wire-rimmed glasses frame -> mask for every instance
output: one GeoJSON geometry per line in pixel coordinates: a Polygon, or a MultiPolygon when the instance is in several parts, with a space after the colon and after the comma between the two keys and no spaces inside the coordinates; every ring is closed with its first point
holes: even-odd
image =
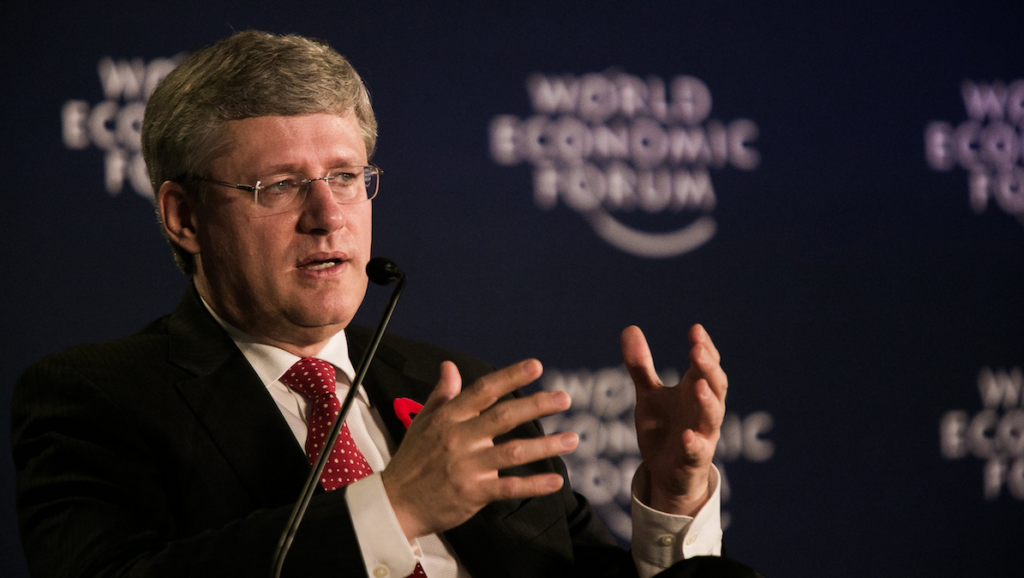
{"type": "Polygon", "coordinates": [[[227,182],[204,177],[196,177],[195,180],[237,189],[253,193],[253,200],[257,207],[274,212],[284,212],[300,206],[311,188],[313,182],[322,180],[330,187],[336,202],[343,204],[353,204],[371,200],[376,196],[379,190],[379,182],[384,170],[371,163],[364,166],[347,166],[333,169],[325,176],[305,179],[305,175],[281,175],[257,181],[254,185],[227,182]],[[363,174],[362,184],[357,179],[359,169],[363,174]]]}

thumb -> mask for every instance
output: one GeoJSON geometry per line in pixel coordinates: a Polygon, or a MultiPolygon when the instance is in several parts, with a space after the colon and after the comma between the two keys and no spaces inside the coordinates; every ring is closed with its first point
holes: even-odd
{"type": "Polygon", "coordinates": [[[432,412],[458,396],[461,392],[462,382],[461,376],[456,365],[450,361],[444,361],[441,365],[441,375],[438,383],[433,390],[427,400],[422,412],[432,412]]]}
{"type": "Polygon", "coordinates": [[[656,387],[662,385],[655,370],[653,358],[647,341],[641,329],[635,325],[625,328],[620,337],[620,341],[623,359],[627,369],[636,387],[656,387]]]}

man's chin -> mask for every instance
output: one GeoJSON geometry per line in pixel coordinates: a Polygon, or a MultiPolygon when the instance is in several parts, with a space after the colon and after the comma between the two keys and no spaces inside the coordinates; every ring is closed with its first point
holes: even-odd
{"type": "Polygon", "coordinates": [[[318,308],[312,311],[299,311],[288,317],[295,330],[312,334],[328,333],[330,336],[345,328],[352,320],[356,312],[357,307],[342,307],[338,308],[318,308]]]}
{"type": "Polygon", "coordinates": [[[302,316],[286,320],[262,331],[263,335],[254,335],[257,339],[304,357],[315,354],[329,339],[346,327],[351,320],[349,316],[339,317],[335,316],[327,317],[302,316]]]}

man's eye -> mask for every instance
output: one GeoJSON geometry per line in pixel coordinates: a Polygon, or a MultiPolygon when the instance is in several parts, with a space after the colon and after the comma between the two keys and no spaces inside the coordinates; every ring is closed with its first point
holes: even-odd
{"type": "Polygon", "coordinates": [[[354,173],[348,172],[337,172],[332,175],[332,180],[339,184],[347,184],[355,180],[358,176],[354,173]]]}
{"type": "Polygon", "coordinates": [[[265,189],[267,192],[280,193],[287,192],[297,187],[297,182],[293,179],[287,179],[275,182],[266,186],[265,189]]]}

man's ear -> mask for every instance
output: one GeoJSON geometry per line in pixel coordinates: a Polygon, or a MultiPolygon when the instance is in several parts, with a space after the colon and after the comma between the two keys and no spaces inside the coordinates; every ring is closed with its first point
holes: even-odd
{"type": "Polygon", "coordinates": [[[191,254],[196,255],[202,252],[198,237],[198,229],[196,209],[190,197],[178,183],[166,180],[161,186],[158,192],[157,201],[165,234],[173,242],[191,254]]]}

